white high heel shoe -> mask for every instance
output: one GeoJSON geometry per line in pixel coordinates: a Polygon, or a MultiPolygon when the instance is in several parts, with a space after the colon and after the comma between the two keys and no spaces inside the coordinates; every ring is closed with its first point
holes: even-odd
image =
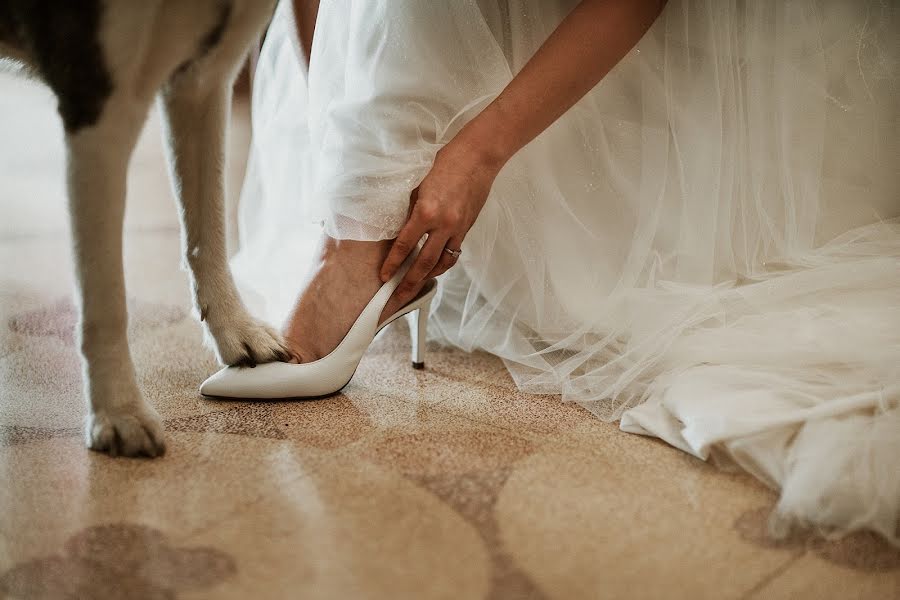
{"type": "Polygon", "coordinates": [[[351,380],[362,357],[378,332],[396,319],[414,313],[416,324],[410,327],[412,342],[412,363],[414,368],[423,369],[427,322],[431,303],[436,291],[436,282],[431,280],[417,297],[379,325],[379,316],[415,257],[411,256],[390,280],[382,286],[361,313],[339,345],[325,357],[309,363],[297,364],[278,362],[261,364],[254,367],[226,367],[209,377],[200,387],[200,393],[206,396],[233,398],[272,399],[321,397],[337,393],[351,380]]]}

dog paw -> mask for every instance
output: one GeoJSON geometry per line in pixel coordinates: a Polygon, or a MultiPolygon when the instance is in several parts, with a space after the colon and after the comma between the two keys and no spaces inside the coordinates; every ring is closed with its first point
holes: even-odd
{"type": "Polygon", "coordinates": [[[161,456],[165,453],[164,430],[160,417],[150,407],[136,407],[131,409],[123,408],[112,410],[102,410],[89,414],[86,421],[87,446],[92,450],[106,453],[112,456],[138,457],[142,456],[151,458],[161,456]]]}
{"type": "Polygon", "coordinates": [[[282,338],[274,329],[255,319],[249,319],[242,322],[235,323],[214,329],[210,327],[210,334],[213,339],[218,358],[220,362],[227,365],[252,366],[264,363],[278,361],[288,361],[291,357],[282,338]]]}

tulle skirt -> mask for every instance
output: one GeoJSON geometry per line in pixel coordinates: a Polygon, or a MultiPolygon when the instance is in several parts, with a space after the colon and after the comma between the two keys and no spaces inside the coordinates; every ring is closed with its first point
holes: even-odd
{"type": "MultiPolygon", "coordinates": [[[[645,37],[591,93],[511,160],[499,175],[480,218],[465,239],[461,263],[443,277],[431,328],[433,335],[464,350],[483,349],[502,357],[521,390],[562,395],[629,432],[657,436],[689,453],[739,465],[782,493],[771,524],[777,534],[795,524],[812,525],[829,534],[869,527],[900,546],[900,104],[900,11],[891,3],[836,0],[671,0],[645,37]]],[[[437,150],[501,91],[575,4],[573,0],[322,1],[308,70],[300,60],[286,3],[279,8],[260,57],[253,98],[254,142],[240,209],[240,246],[232,265],[250,307],[274,324],[283,321],[298,291],[304,264],[322,230],[334,237],[370,240],[392,238],[405,221],[411,191],[426,174],[437,150]]]]}

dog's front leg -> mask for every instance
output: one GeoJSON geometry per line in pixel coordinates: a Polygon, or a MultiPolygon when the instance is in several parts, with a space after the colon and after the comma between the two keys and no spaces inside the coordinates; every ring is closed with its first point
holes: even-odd
{"type": "Polygon", "coordinates": [[[68,182],[80,316],[79,336],[84,365],[84,385],[89,408],[86,423],[87,445],[94,450],[129,456],[158,456],[164,453],[163,430],[159,416],[144,400],[138,388],[127,340],[127,320],[122,251],[123,225],[127,168],[131,153],[146,114],[146,106],[138,108],[128,99],[120,100],[113,98],[96,124],[67,133],[68,182]]]}
{"type": "Polygon", "coordinates": [[[281,338],[274,330],[252,317],[242,303],[227,263],[224,215],[224,154],[226,130],[231,98],[230,86],[224,76],[219,82],[210,72],[199,75],[188,72],[176,76],[164,89],[160,98],[161,109],[164,119],[170,169],[175,193],[181,207],[184,256],[190,270],[195,301],[201,320],[205,323],[220,362],[231,365],[244,364],[248,365],[286,359],[287,354],[281,338]]]}

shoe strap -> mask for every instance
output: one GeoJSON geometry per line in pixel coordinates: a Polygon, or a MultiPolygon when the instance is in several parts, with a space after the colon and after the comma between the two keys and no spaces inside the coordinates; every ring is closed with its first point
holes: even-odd
{"type": "Polygon", "coordinates": [[[379,316],[395,290],[411,267],[419,252],[420,248],[418,245],[406,258],[389,281],[384,283],[364,310],[360,317],[371,309],[376,309],[379,316]]]}
{"type": "Polygon", "coordinates": [[[417,247],[404,261],[389,281],[383,284],[357,318],[344,338],[329,355],[319,360],[323,360],[332,354],[342,354],[341,347],[348,345],[364,347],[368,345],[378,330],[379,318],[385,306],[418,255],[420,247],[417,247]]]}

